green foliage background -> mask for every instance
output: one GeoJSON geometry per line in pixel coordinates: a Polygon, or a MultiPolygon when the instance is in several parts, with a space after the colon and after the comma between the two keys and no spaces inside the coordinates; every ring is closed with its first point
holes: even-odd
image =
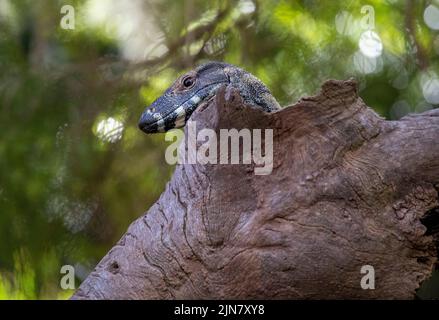
{"type": "MultiPolygon", "coordinates": [[[[174,170],[164,160],[164,150],[167,145],[162,135],[145,136],[137,128],[137,121],[142,111],[181,73],[206,60],[223,60],[243,67],[265,82],[282,105],[292,104],[302,96],[314,94],[324,80],[355,78],[360,82],[360,96],[382,116],[392,120],[410,112],[421,112],[438,106],[425,100],[425,81],[432,89],[439,70],[439,32],[428,27],[423,16],[428,5],[439,7],[438,1],[385,0],[354,1],[280,0],[252,1],[96,0],[0,0],[0,299],[68,298],[71,292],[60,289],[60,268],[67,263],[76,267],[77,286],[119,238],[134,219],[143,214],[160,195],[174,170]],[[357,61],[364,14],[360,11],[366,4],[373,8],[375,20],[373,31],[379,35],[383,46],[382,54],[377,58],[357,61]],[[61,7],[68,4],[75,8],[75,30],[66,30],[60,27],[61,7]],[[98,123],[110,117],[123,125],[122,137],[116,128],[102,136],[98,123]],[[145,46],[130,47],[135,39],[145,46]],[[144,20],[131,18],[140,12],[144,20]],[[364,74],[364,67],[376,70],[364,74]],[[128,8],[115,13],[115,8],[128,8]],[[103,12],[111,12],[101,19],[103,12]]],[[[420,297],[439,297],[439,282],[434,277],[422,289],[420,297]]]]}

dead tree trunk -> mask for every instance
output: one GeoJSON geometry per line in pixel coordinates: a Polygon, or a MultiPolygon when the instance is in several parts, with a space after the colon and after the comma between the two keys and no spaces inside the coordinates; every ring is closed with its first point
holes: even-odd
{"type": "Polygon", "coordinates": [[[288,298],[307,299],[318,298],[411,299],[422,281],[429,277],[435,264],[437,253],[434,239],[420,219],[438,208],[439,166],[439,109],[405,117],[398,121],[386,121],[365,105],[358,95],[355,81],[330,81],[325,83],[317,96],[302,99],[294,106],[269,114],[244,106],[239,96],[223,92],[195,112],[192,119],[197,121],[198,128],[274,129],[273,172],[268,175],[254,175],[254,165],[178,165],[172,178],[160,198],[146,214],[133,223],[117,245],[113,247],[79,288],[72,299],[219,299],[288,298]],[[375,273],[375,290],[362,290],[360,283],[364,275],[360,271],[363,265],[373,266],[375,273]]]}

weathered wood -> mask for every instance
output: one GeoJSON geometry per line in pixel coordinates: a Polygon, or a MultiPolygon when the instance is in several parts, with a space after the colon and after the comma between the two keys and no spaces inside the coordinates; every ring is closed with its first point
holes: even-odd
{"type": "Polygon", "coordinates": [[[439,109],[407,116],[398,121],[387,121],[381,118],[358,97],[355,81],[330,81],[325,83],[318,95],[300,100],[297,104],[273,114],[267,114],[243,105],[238,95],[223,92],[192,115],[200,127],[215,128],[274,128],[274,168],[270,175],[254,175],[252,165],[178,165],[172,178],[160,198],[145,215],[134,222],[116,246],[111,249],[80,287],[72,299],[79,299],[268,298],[295,298],[299,299],[322,298],[391,298],[412,299],[420,283],[430,275],[436,260],[436,249],[432,235],[425,235],[426,227],[419,221],[424,214],[438,207],[439,167],[439,109]],[[362,265],[373,265],[376,274],[375,290],[363,290],[360,286],[362,265]]]}

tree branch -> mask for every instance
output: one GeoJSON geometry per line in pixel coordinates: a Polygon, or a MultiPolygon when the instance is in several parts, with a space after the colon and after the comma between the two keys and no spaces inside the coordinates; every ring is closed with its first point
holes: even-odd
{"type": "Polygon", "coordinates": [[[145,215],[132,223],[127,232],[102,260],[77,291],[73,299],[104,299],[283,298],[361,298],[365,299],[388,298],[412,299],[420,283],[430,275],[436,260],[436,249],[433,236],[425,234],[426,228],[419,219],[438,207],[439,159],[439,109],[408,116],[398,121],[386,121],[365,105],[358,95],[355,81],[330,81],[324,84],[319,95],[302,99],[294,106],[269,114],[243,105],[239,96],[220,93],[206,105],[197,109],[192,117],[200,128],[274,129],[273,172],[269,175],[254,175],[254,165],[178,165],[172,178],[160,198],[145,215]],[[363,265],[372,265],[375,271],[375,290],[363,290],[359,284],[364,275],[359,272],[363,265]]]}

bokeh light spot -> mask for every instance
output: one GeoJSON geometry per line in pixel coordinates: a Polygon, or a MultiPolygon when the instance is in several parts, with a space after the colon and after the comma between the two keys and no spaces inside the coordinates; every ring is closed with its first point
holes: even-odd
{"type": "Polygon", "coordinates": [[[423,95],[425,99],[428,103],[435,104],[439,104],[439,79],[437,76],[433,76],[426,80],[422,85],[422,89],[423,95]]]}
{"type": "Polygon", "coordinates": [[[407,101],[403,100],[401,100],[396,102],[391,106],[390,113],[392,119],[399,119],[411,112],[411,108],[407,101]]]}
{"type": "Polygon", "coordinates": [[[378,34],[373,31],[369,30],[362,33],[359,40],[359,47],[361,51],[364,55],[368,57],[373,58],[379,57],[382,53],[383,49],[383,45],[381,40],[378,34]]]}
{"type": "Polygon", "coordinates": [[[124,127],[123,123],[111,117],[108,118],[103,120],[98,123],[96,131],[97,135],[102,141],[107,142],[114,143],[121,139],[124,128],[124,127]]]}
{"type": "Polygon", "coordinates": [[[254,3],[250,0],[241,0],[238,4],[238,10],[243,14],[250,14],[254,12],[256,8],[254,3]]]}
{"type": "Polygon", "coordinates": [[[336,15],[335,19],[335,23],[336,29],[339,34],[346,35],[351,35],[354,30],[355,29],[351,27],[354,25],[354,19],[352,15],[349,12],[345,11],[341,11],[336,15]]]}
{"type": "Polygon", "coordinates": [[[424,20],[428,27],[434,30],[439,30],[439,9],[437,6],[430,4],[432,5],[427,6],[425,10],[424,11],[424,20]]]}
{"type": "Polygon", "coordinates": [[[371,58],[364,55],[361,51],[357,51],[353,56],[353,63],[356,70],[363,74],[370,74],[376,72],[377,70],[378,63],[376,58],[371,58]]]}

